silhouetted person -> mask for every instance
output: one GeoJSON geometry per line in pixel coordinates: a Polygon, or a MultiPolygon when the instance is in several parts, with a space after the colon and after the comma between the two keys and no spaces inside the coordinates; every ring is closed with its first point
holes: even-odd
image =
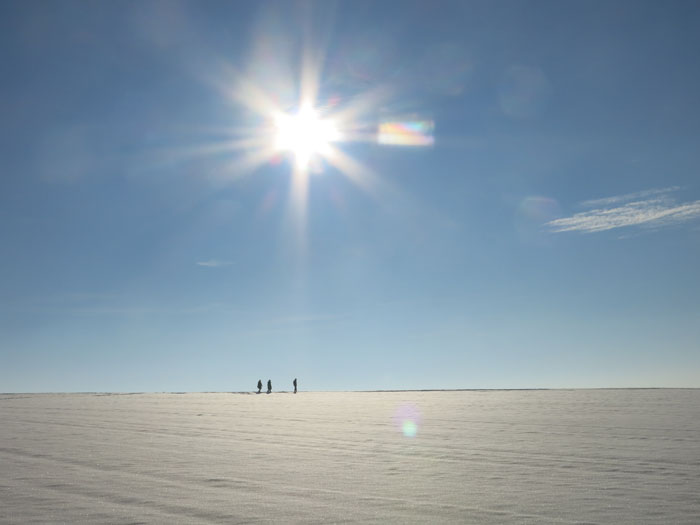
{"type": "Polygon", "coordinates": [[[271,393],[272,389],[272,385],[271,380],[268,380],[267,383],[267,392],[268,394],[271,393]]]}
{"type": "Polygon", "coordinates": [[[261,388],[262,390],[263,385],[262,381],[259,379],[257,383],[258,392],[256,393],[261,393],[261,388]]]}
{"type": "Polygon", "coordinates": [[[293,382],[294,390],[295,395],[297,392],[297,378],[294,378],[293,382]]]}

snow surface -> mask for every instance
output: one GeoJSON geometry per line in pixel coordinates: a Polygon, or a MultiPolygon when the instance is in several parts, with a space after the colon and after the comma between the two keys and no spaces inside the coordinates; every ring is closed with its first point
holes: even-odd
{"type": "Polygon", "coordinates": [[[351,523],[355,522],[486,523],[700,523],[700,390],[556,390],[550,391],[471,391],[235,394],[227,393],[157,394],[0,394],[0,523],[259,523],[351,523]]]}

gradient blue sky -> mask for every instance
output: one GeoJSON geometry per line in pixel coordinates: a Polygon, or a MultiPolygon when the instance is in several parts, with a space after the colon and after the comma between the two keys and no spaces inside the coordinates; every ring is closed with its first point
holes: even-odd
{"type": "Polygon", "coordinates": [[[259,377],[287,390],[298,376],[301,390],[357,389],[700,386],[700,5],[694,2],[591,1],[581,2],[402,2],[371,2],[1,2],[0,11],[0,391],[208,391],[253,389],[259,377]],[[412,117],[435,121],[433,147],[386,146],[370,141],[337,144],[345,153],[376,176],[377,186],[369,191],[328,163],[310,177],[304,232],[298,236],[290,195],[292,166],[286,157],[244,170],[246,151],[214,147],[231,137],[260,132],[262,120],[246,103],[241,82],[290,107],[299,97],[301,54],[306,48],[320,63],[319,102],[347,108],[375,92],[360,118],[367,130],[384,118],[412,117]]]}

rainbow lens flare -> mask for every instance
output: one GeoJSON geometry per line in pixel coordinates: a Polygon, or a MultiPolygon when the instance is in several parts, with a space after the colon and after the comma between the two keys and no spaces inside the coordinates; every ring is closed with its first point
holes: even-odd
{"type": "Polygon", "coordinates": [[[421,420],[421,414],[417,406],[411,403],[405,403],[396,408],[393,418],[394,423],[406,438],[407,437],[412,438],[416,436],[421,420]]]}
{"type": "Polygon", "coordinates": [[[434,122],[430,120],[393,120],[389,121],[384,121],[379,124],[377,140],[379,144],[401,146],[408,146],[419,147],[430,146],[434,144],[434,122]]]}
{"type": "Polygon", "coordinates": [[[405,421],[403,424],[402,428],[404,436],[409,437],[415,437],[417,430],[417,425],[412,421],[405,421]]]}
{"type": "Polygon", "coordinates": [[[529,196],[522,200],[518,208],[518,213],[524,217],[541,224],[543,224],[559,217],[561,213],[559,205],[557,201],[550,198],[539,196],[529,196]]]}

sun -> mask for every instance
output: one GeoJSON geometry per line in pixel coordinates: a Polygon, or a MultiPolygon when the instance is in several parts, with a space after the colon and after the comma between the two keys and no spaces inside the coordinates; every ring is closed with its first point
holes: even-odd
{"type": "Polygon", "coordinates": [[[307,169],[312,159],[318,156],[327,157],[330,151],[330,144],[341,139],[340,132],[332,119],[323,119],[311,105],[303,105],[296,114],[279,114],[275,119],[275,127],[274,146],[277,151],[288,152],[294,155],[296,167],[303,170],[307,169]]]}

